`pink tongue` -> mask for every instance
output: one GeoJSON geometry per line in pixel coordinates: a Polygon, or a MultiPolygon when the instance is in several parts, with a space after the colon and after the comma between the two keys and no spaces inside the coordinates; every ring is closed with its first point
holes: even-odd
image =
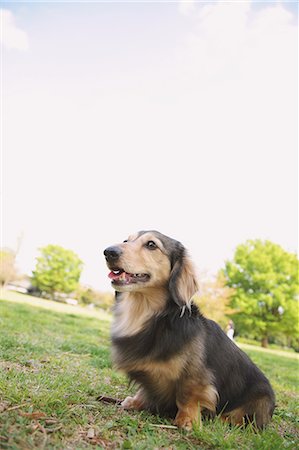
{"type": "Polygon", "coordinates": [[[122,280],[122,281],[130,279],[130,275],[125,272],[122,272],[118,274],[116,274],[112,271],[111,271],[108,276],[110,279],[114,280],[119,279],[117,280],[122,280]]]}
{"type": "Polygon", "coordinates": [[[116,279],[121,275],[119,274],[115,274],[115,273],[111,271],[108,276],[110,279],[116,279]]]}

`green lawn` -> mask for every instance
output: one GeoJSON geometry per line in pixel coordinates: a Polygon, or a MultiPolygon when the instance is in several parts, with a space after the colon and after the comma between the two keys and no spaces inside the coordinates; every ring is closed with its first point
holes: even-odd
{"type": "Polygon", "coordinates": [[[264,431],[256,434],[251,428],[241,429],[224,424],[219,419],[203,423],[202,429],[196,428],[190,434],[170,427],[171,423],[161,418],[145,413],[123,411],[113,404],[107,404],[97,401],[97,396],[104,395],[122,399],[130,392],[134,391],[134,387],[129,388],[126,379],[111,369],[109,335],[110,321],[73,312],[72,306],[68,308],[69,313],[40,307],[26,304],[26,296],[22,296],[23,302],[0,301],[0,448],[7,449],[104,449],[227,449],[250,450],[293,449],[298,448],[298,412],[296,408],[298,399],[298,357],[291,358],[269,352],[245,349],[270,379],[277,396],[277,406],[271,425],[264,431]]]}

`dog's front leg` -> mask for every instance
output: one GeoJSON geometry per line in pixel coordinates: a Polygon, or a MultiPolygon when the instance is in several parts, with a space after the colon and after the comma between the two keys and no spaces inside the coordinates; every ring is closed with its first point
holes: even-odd
{"type": "Polygon", "coordinates": [[[218,396],[218,394],[214,386],[210,384],[202,385],[190,381],[181,386],[180,392],[178,392],[176,404],[177,402],[178,411],[175,419],[175,423],[179,428],[183,428],[187,430],[192,430],[192,424],[200,421],[201,409],[209,410],[211,414],[215,413],[218,396]]]}
{"type": "Polygon", "coordinates": [[[146,402],[144,393],[142,388],[140,388],[134,397],[129,396],[125,398],[125,399],[121,404],[122,408],[127,410],[130,409],[141,410],[145,408],[146,406],[146,402]]]}
{"type": "Polygon", "coordinates": [[[182,428],[186,430],[192,430],[192,426],[194,422],[195,423],[199,421],[199,406],[198,401],[192,401],[192,398],[189,402],[182,404],[178,402],[177,401],[178,410],[177,414],[175,418],[174,424],[180,428],[182,428]]]}

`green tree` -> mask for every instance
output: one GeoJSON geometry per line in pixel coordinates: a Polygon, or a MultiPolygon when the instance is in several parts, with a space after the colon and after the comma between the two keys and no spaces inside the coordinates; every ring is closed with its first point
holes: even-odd
{"type": "Polygon", "coordinates": [[[267,347],[269,338],[281,335],[294,338],[298,337],[298,262],[297,255],[286,251],[280,246],[269,241],[249,240],[247,242],[238,246],[232,261],[227,261],[223,272],[228,286],[234,289],[230,305],[236,310],[234,317],[240,331],[249,332],[256,337],[260,336],[262,345],[267,347]]]}
{"type": "Polygon", "coordinates": [[[40,290],[49,294],[54,297],[56,293],[63,293],[67,294],[74,291],[78,285],[83,266],[83,264],[79,257],[71,250],[68,250],[56,245],[49,245],[40,249],[40,255],[37,259],[35,271],[33,271],[32,284],[40,290]]]}
{"type": "Polygon", "coordinates": [[[110,311],[114,302],[114,294],[111,292],[102,292],[92,289],[92,288],[79,285],[76,290],[75,294],[75,298],[81,303],[85,305],[92,304],[99,308],[110,311]]]}

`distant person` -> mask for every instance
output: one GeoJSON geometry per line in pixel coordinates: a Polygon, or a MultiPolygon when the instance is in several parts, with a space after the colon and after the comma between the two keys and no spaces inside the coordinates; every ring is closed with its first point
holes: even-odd
{"type": "Polygon", "coordinates": [[[234,324],[232,320],[230,320],[227,326],[226,333],[228,337],[232,340],[234,340],[234,324]]]}

